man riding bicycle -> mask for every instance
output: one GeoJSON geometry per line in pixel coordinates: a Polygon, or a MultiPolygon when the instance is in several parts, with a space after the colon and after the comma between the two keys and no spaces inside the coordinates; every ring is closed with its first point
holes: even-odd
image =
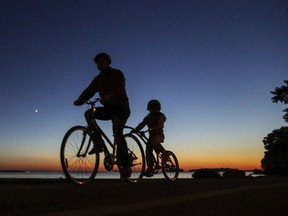
{"type": "MultiPolygon", "coordinates": [[[[97,148],[100,152],[103,141],[101,137],[94,129],[96,126],[95,119],[104,120],[112,120],[113,133],[115,141],[117,144],[117,156],[119,160],[121,179],[129,178],[131,174],[131,160],[129,160],[127,144],[123,136],[123,129],[130,114],[129,102],[125,87],[125,77],[121,71],[110,67],[111,62],[111,57],[106,53],[100,53],[95,56],[94,60],[100,73],[95,77],[89,85],[82,93],[77,100],[74,101],[74,105],[78,106],[82,105],[91,98],[98,92],[104,107],[97,107],[96,112],[91,109],[85,112],[85,117],[91,132],[93,140],[97,145],[97,148]]],[[[89,154],[95,153],[95,146],[90,153],[89,154]]]]}

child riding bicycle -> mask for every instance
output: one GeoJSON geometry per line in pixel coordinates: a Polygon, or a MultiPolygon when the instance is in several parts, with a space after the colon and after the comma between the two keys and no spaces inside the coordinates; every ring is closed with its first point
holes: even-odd
{"type": "Polygon", "coordinates": [[[161,112],[160,113],[161,107],[161,103],[157,100],[153,99],[148,102],[147,109],[150,112],[143,120],[135,129],[135,130],[139,131],[145,127],[147,124],[147,126],[149,130],[149,142],[146,146],[146,151],[147,169],[145,173],[146,178],[147,177],[151,177],[154,175],[153,172],[153,149],[155,150],[157,154],[162,153],[162,156],[163,160],[167,160],[167,156],[166,151],[162,145],[164,141],[164,132],[163,130],[166,119],[165,115],[161,112]]]}

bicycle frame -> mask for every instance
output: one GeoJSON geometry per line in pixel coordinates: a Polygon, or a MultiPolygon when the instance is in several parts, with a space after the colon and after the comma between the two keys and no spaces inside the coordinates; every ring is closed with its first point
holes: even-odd
{"type": "MultiPolygon", "coordinates": [[[[110,153],[109,149],[108,149],[106,144],[107,142],[112,149],[113,150],[112,155],[115,156],[116,156],[116,148],[117,148],[116,144],[111,142],[111,141],[101,128],[100,128],[95,119],[93,119],[94,122],[96,127],[92,129],[96,131],[95,132],[100,134],[102,138],[104,138],[105,142],[104,140],[105,145],[103,146],[104,148],[104,153],[105,155],[109,155],[110,153]]],[[[97,109],[95,105],[99,100],[100,102],[100,98],[99,98],[94,101],[89,102],[85,102],[90,105],[94,115],[95,112],[97,112],[97,109]]],[[[91,140],[91,135],[90,138],[91,140]]],[[[90,147],[90,144],[89,145],[90,147]]]]}
{"type": "MultiPolygon", "coordinates": [[[[69,129],[65,134],[61,143],[60,154],[61,165],[66,178],[76,185],[85,185],[92,181],[98,172],[99,165],[100,153],[104,152],[104,159],[103,163],[104,167],[107,171],[120,171],[121,174],[122,168],[117,156],[117,144],[111,141],[97,123],[95,118],[93,118],[93,124],[92,128],[88,126],[76,125],[69,129]],[[99,146],[98,135],[102,138],[101,142],[99,146]],[[116,166],[116,169],[112,169],[116,166]]],[[[140,141],[133,135],[128,133],[123,135],[123,137],[127,144],[127,160],[131,165],[128,171],[131,170],[129,176],[126,180],[130,182],[135,183],[142,179],[145,169],[145,155],[140,141]]],[[[85,102],[89,105],[93,115],[96,110],[95,103],[101,99],[95,99],[97,100],[85,102]]],[[[120,178],[124,178],[121,175],[120,178]]]]}
{"type": "Polygon", "coordinates": [[[89,141],[85,151],[83,154],[80,154],[81,151],[82,153],[82,149],[86,140],[86,133],[85,136],[81,143],[81,145],[78,151],[76,156],[78,157],[82,157],[86,156],[90,147],[91,143],[91,138],[90,136],[89,141]]]}
{"type": "MultiPolygon", "coordinates": [[[[117,148],[116,144],[113,144],[106,134],[103,131],[99,126],[96,121],[97,120],[94,120],[96,125],[95,131],[96,129],[97,133],[100,133],[101,137],[105,139],[104,140],[107,142],[104,142],[105,144],[103,147],[104,147],[104,151],[105,155],[110,154],[109,149],[107,147],[106,143],[108,143],[111,148],[112,148],[113,152],[112,153],[114,157],[116,154],[116,146],[117,148]]],[[[91,140],[91,137],[90,138],[91,140]]]]}

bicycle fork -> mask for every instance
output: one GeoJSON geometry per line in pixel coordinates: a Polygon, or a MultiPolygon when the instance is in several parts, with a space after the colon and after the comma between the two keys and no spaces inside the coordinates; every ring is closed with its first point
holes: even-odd
{"type": "Polygon", "coordinates": [[[91,136],[89,136],[89,139],[87,147],[84,152],[84,153],[81,154],[84,144],[86,140],[87,134],[88,133],[84,131],[83,134],[83,138],[81,142],[81,144],[76,156],[79,157],[86,157],[87,154],[91,144],[92,138],[91,140],[91,136]]]}

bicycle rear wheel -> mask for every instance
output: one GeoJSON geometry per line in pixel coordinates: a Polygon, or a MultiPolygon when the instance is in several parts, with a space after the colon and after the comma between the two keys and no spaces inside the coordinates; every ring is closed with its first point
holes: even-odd
{"type": "Polygon", "coordinates": [[[127,180],[130,182],[136,183],[142,179],[145,171],[145,156],[144,151],[141,144],[135,136],[131,134],[127,134],[125,135],[124,135],[127,145],[128,149],[128,153],[132,163],[131,169],[132,169],[131,177],[127,180]]]}
{"type": "Polygon", "coordinates": [[[168,160],[166,161],[165,162],[162,158],[162,171],[165,177],[168,181],[174,181],[178,178],[179,172],[179,164],[176,155],[171,151],[166,151],[168,155],[168,160]]]}
{"type": "Polygon", "coordinates": [[[61,146],[60,154],[61,164],[63,171],[67,179],[71,181],[74,184],[79,185],[83,185],[87,184],[92,181],[97,173],[99,165],[99,153],[96,148],[96,153],[91,155],[88,154],[89,152],[94,146],[88,133],[87,132],[87,128],[82,126],[75,126],[68,130],[63,139],[61,146]]]}

